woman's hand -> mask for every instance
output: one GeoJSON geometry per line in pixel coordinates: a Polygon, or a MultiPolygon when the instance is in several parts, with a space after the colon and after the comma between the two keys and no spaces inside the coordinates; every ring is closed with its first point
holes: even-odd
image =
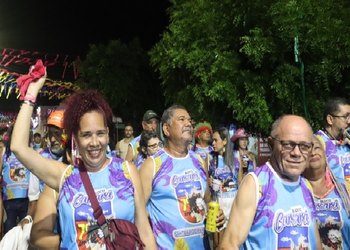
{"type": "Polygon", "coordinates": [[[27,96],[28,94],[36,97],[42,88],[46,81],[47,73],[45,69],[45,75],[37,80],[30,83],[28,87],[28,89],[26,95],[27,96]]]}

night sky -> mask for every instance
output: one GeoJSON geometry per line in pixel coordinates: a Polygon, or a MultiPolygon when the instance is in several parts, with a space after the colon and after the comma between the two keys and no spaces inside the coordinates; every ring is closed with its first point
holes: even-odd
{"type": "Polygon", "coordinates": [[[122,0],[114,1],[95,1],[37,0],[33,1],[23,0],[0,0],[0,49],[5,48],[20,49],[52,53],[61,53],[73,55],[84,55],[87,51],[90,44],[105,43],[109,40],[119,39],[124,42],[128,42],[135,37],[139,37],[142,47],[146,50],[150,49],[160,38],[160,34],[165,30],[168,24],[168,16],[166,10],[170,3],[166,0],[145,0],[135,1],[131,0],[127,1],[122,0]]]}

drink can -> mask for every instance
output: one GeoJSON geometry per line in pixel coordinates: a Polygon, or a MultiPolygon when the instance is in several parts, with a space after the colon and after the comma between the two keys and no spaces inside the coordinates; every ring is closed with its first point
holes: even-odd
{"type": "Polygon", "coordinates": [[[214,201],[210,201],[212,202],[209,202],[209,206],[207,215],[206,224],[206,230],[209,232],[213,232],[213,233],[217,231],[216,228],[217,227],[216,223],[217,217],[219,213],[220,207],[219,203],[214,201]]]}

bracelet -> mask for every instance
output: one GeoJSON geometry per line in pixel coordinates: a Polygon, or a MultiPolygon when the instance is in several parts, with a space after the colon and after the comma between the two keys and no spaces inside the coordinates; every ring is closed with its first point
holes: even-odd
{"type": "Polygon", "coordinates": [[[32,107],[35,107],[35,103],[29,100],[25,100],[24,99],[23,104],[26,104],[32,107]]]}
{"type": "Polygon", "coordinates": [[[36,96],[31,95],[33,94],[27,93],[24,98],[24,100],[26,100],[30,101],[34,103],[36,102],[36,96]]]}

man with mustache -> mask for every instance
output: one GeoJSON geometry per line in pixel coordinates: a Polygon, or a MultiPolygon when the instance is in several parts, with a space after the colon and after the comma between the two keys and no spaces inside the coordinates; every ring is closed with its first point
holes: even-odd
{"type": "Polygon", "coordinates": [[[320,136],[324,142],[326,146],[326,154],[328,163],[334,175],[338,178],[345,181],[347,188],[349,194],[350,190],[350,134],[350,102],[343,98],[333,98],[328,101],[325,105],[324,112],[323,116],[324,128],[316,132],[315,134],[320,136]]]}
{"type": "MultiPolygon", "coordinates": [[[[158,249],[207,249],[204,225],[205,213],[204,198],[207,191],[207,167],[205,162],[199,155],[188,149],[188,145],[191,143],[193,130],[190,115],[184,107],[179,105],[173,105],[164,111],[162,118],[162,129],[165,140],[165,147],[146,159],[140,169],[140,174],[147,206],[158,249]]],[[[224,224],[222,211],[219,219],[218,228],[224,224]]]]}

